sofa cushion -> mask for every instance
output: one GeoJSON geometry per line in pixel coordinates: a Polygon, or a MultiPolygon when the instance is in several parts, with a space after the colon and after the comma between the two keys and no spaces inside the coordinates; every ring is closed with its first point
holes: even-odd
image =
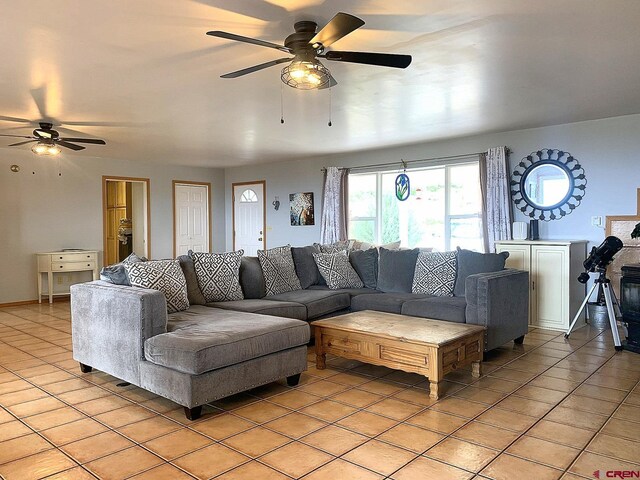
{"type": "Polygon", "coordinates": [[[347,251],[343,250],[335,253],[314,253],[313,257],[323,278],[324,278],[328,286],[331,290],[346,288],[362,288],[364,285],[356,272],[350,263],[347,251]]]}
{"type": "Polygon", "coordinates": [[[460,323],[465,323],[465,319],[466,301],[464,297],[432,297],[424,299],[405,301],[400,312],[404,315],[448,321],[460,323]]]}
{"type": "Polygon", "coordinates": [[[183,311],[189,308],[189,304],[187,292],[186,281],[178,260],[154,260],[156,261],[137,262],[125,264],[126,272],[132,286],[139,287],[161,291],[165,295],[168,313],[183,311]]]}
{"type": "Polygon", "coordinates": [[[372,310],[400,314],[404,303],[411,300],[426,298],[427,295],[420,294],[404,293],[401,292],[397,293],[364,294],[353,297],[351,301],[351,311],[372,310]]]}
{"type": "Polygon", "coordinates": [[[502,252],[497,254],[489,253],[485,254],[457,248],[458,264],[458,268],[456,281],[454,291],[455,296],[465,296],[465,284],[466,278],[470,275],[500,271],[504,269],[506,260],[509,256],[509,252],[502,252]]]}
{"type": "Polygon", "coordinates": [[[243,300],[244,296],[239,281],[241,259],[244,253],[243,249],[238,251],[221,253],[209,253],[189,251],[189,255],[193,258],[196,275],[200,289],[207,302],[243,300]]]}
{"type": "Polygon", "coordinates": [[[300,282],[296,274],[290,245],[278,247],[267,250],[258,250],[258,256],[264,276],[266,288],[266,295],[273,295],[302,289],[301,288],[300,282]]]}
{"type": "Polygon", "coordinates": [[[307,309],[304,305],[294,302],[277,301],[262,299],[244,299],[244,300],[224,302],[216,302],[208,303],[207,306],[224,309],[284,317],[302,320],[306,320],[307,309]]]}
{"type": "Polygon", "coordinates": [[[292,247],[291,251],[294,263],[296,273],[300,281],[301,288],[305,289],[312,285],[322,284],[326,284],[319,271],[313,256],[314,253],[320,253],[320,249],[314,245],[302,247],[292,247]]]}
{"type": "Polygon", "coordinates": [[[182,255],[177,258],[179,262],[186,280],[188,300],[190,305],[202,305],[206,304],[206,300],[203,295],[198,284],[194,263],[192,258],[188,255],[182,255]]]}
{"type": "Polygon", "coordinates": [[[283,293],[267,297],[266,299],[299,303],[305,305],[307,309],[307,320],[316,318],[338,311],[348,308],[351,302],[351,298],[348,293],[332,290],[322,290],[308,289],[283,293]]]}
{"type": "Polygon", "coordinates": [[[186,311],[177,313],[169,316],[168,332],[145,340],[145,358],[150,362],[189,374],[199,375],[206,372],[305,344],[309,341],[310,333],[308,324],[299,320],[199,306],[195,306],[186,311]]]}
{"type": "Polygon", "coordinates": [[[383,247],[389,250],[398,250],[401,244],[400,240],[381,245],[377,245],[372,243],[357,240],[353,239],[355,240],[351,240],[352,250],[367,250],[373,248],[380,249],[378,248],[383,247]]]}
{"type": "Polygon", "coordinates": [[[349,260],[362,281],[365,287],[375,289],[377,286],[378,262],[378,250],[375,248],[370,248],[366,250],[352,250],[349,254],[349,260]]]}
{"type": "Polygon", "coordinates": [[[263,271],[258,258],[249,256],[243,256],[241,260],[240,273],[240,282],[245,299],[258,299],[263,298],[266,294],[266,288],[263,271]]]}
{"type": "Polygon", "coordinates": [[[379,294],[383,292],[377,290],[364,287],[365,288],[358,288],[348,289],[350,288],[344,289],[330,290],[328,286],[315,285],[310,287],[309,286],[309,290],[322,290],[335,292],[340,293],[348,293],[352,297],[359,295],[366,294],[379,294]]]}
{"type": "Polygon", "coordinates": [[[419,251],[417,248],[409,250],[389,250],[380,246],[379,251],[378,270],[377,289],[384,292],[389,293],[399,292],[402,293],[411,293],[416,262],[419,251]]]}
{"type": "Polygon", "coordinates": [[[455,284],[457,268],[457,257],[456,252],[421,252],[418,255],[415,270],[412,288],[412,293],[421,293],[452,298],[455,284]]]}

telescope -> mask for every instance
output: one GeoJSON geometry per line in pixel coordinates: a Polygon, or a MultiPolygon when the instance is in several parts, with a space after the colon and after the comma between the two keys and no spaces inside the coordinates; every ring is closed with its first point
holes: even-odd
{"type": "Polygon", "coordinates": [[[613,259],[614,255],[620,251],[623,247],[623,243],[618,237],[610,236],[603,241],[601,245],[597,247],[593,247],[588,257],[584,260],[583,264],[585,271],[578,278],[579,283],[587,283],[589,279],[589,273],[606,269],[613,259]]]}
{"type": "Polygon", "coordinates": [[[565,339],[568,339],[571,332],[579,319],[595,289],[601,287],[604,294],[605,303],[614,342],[615,351],[619,351],[623,349],[620,339],[617,324],[617,317],[621,315],[619,304],[614,292],[611,288],[610,281],[606,275],[606,268],[612,262],[614,255],[618,253],[623,247],[623,242],[618,238],[614,236],[609,236],[597,247],[593,247],[588,257],[584,260],[583,265],[585,270],[578,278],[579,282],[585,284],[589,281],[589,274],[597,271],[600,275],[595,281],[582,303],[568,330],[565,334],[565,339]]]}

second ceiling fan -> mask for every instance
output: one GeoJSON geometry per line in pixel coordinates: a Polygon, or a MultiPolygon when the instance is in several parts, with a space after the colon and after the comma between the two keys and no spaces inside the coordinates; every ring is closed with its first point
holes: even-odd
{"type": "Polygon", "coordinates": [[[365,24],[363,20],[352,15],[340,12],[333,17],[320,31],[316,32],[317,24],[312,21],[299,21],[294,24],[295,33],[288,36],[282,45],[221,31],[209,31],[207,35],[243,42],[274,49],[293,55],[225,74],[220,78],[235,78],[280,64],[291,62],[282,70],[281,78],[284,83],[292,87],[305,90],[329,88],[337,84],[329,71],[317,58],[321,58],[331,61],[347,62],[398,68],[406,68],[411,63],[412,57],[408,55],[363,52],[325,51],[327,47],[365,24]]]}

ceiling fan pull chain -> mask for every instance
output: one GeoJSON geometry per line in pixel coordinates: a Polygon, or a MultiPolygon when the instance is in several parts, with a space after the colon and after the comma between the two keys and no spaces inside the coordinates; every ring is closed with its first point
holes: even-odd
{"type": "Polygon", "coordinates": [[[281,124],[284,124],[285,123],[284,116],[283,97],[283,85],[284,85],[281,81],[280,83],[281,89],[280,93],[281,107],[281,121],[280,119],[281,124]]]}
{"type": "Polygon", "coordinates": [[[329,92],[329,117],[328,126],[331,127],[332,125],[332,88],[330,87],[328,88],[329,92]]]}

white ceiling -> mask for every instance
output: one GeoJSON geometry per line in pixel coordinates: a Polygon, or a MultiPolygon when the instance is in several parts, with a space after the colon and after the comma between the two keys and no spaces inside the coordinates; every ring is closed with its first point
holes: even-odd
{"type": "MultiPolygon", "coordinates": [[[[92,137],[105,138],[107,146],[88,146],[87,155],[166,163],[221,167],[385,147],[486,132],[557,124],[640,112],[640,33],[640,0],[375,0],[273,0],[269,2],[253,0],[0,0],[2,23],[0,31],[0,115],[38,120],[40,114],[33,98],[46,98],[47,114],[92,137]],[[338,10],[353,14],[367,22],[362,28],[332,45],[330,49],[412,54],[414,62],[405,70],[325,61],[339,83],[331,92],[333,126],[328,128],[329,90],[302,92],[283,86],[285,123],[281,126],[279,66],[236,79],[219,79],[221,74],[281,57],[278,51],[206,36],[207,30],[223,30],[281,44],[297,20],[313,20],[323,26],[338,10]],[[95,122],[107,125],[77,126],[72,122],[95,122]]],[[[31,126],[0,120],[0,133],[30,134],[31,126]]],[[[1,148],[12,141],[0,138],[1,148]]]]}

